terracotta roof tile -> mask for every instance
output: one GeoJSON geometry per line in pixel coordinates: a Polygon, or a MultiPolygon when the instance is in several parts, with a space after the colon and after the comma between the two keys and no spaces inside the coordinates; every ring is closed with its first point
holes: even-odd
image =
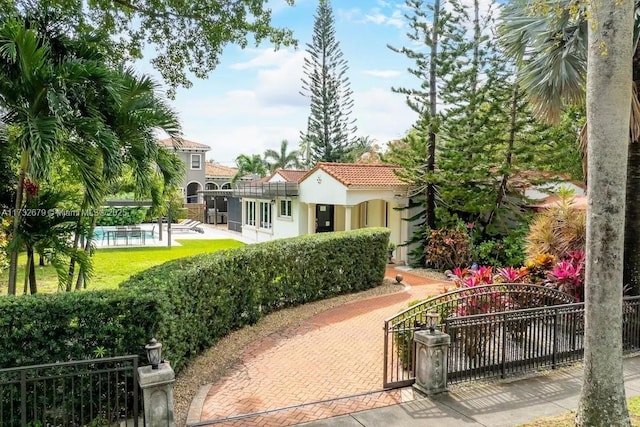
{"type": "MultiPolygon", "coordinates": [[[[196,142],[184,139],[178,139],[175,141],[179,141],[175,145],[180,148],[187,149],[210,150],[210,146],[196,142]]],[[[162,146],[166,148],[174,148],[174,140],[171,138],[166,138],[158,141],[158,145],[162,146]]]]}
{"type": "Polygon", "coordinates": [[[311,171],[307,172],[299,182],[303,181],[314,172],[319,169],[324,171],[347,187],[365,187],[388,187],[403,186],[407,185],[396,176],[394,171],[399,169],[399,166],[384,164],[369,164],[337,163],[324,163],[320,162],[311,171]]]}
{"type": "Polygon", "coordinates": [[[237,168],[234,168],[208,162],[206,162],[206,170],[205,172],[206,176],[229,177],[233,177],[237,172],[237,168]]]}
{"type": "Polygon", "coordinates": [[[302,179],[308,172],[307,170],[295,170],[277,169],[271,177],[276,174],[280,175],[284,178],[286,182],[292,182],[299,183],[302,179]]]}

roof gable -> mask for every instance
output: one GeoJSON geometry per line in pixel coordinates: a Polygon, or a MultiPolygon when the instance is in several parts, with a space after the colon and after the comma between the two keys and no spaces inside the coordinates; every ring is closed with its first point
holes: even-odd
{"type": "Polygon", "coordinates": [[[214,163],[207,162],[205,165],[206,171],[204,175],[214,177],[212,176],[219,177],[232,177],[236,175],[238,169],[234,168],[225,166],[214,163]]]}
{"type": "Polygon", "coordinates": [[[406,185],[394,172],[401,168],[395,165],[381,164],[327,163],[321,162],[303,176],[298,182],[304,181],[316,171],[321,170],[325,172],[339,182],[347,187],[389,187],[402,186],[406,185]]]}
{"type": "Polygon", "coordinates": [[[189,150],[208,151],[211,149],[210,146],[196,142],[184,139],[172,138],[168,138],[157,141],[158,145],[167,148],[174,148],[177,150],[189,150]]]}
{"type": "Polygon", "coordinates": [[[274,177],[278,176],[281,177],[284,182],[291,182],[298,183],[304,178],[308,171],[306,170],[294,170],[278,169],[269,177],[269,181],[272,181],[274,177]]]}

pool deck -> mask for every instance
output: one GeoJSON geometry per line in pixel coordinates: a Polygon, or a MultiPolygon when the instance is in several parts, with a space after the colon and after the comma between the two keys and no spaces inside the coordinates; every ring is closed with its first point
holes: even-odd
{"type": "MultiPolygon", "coordinates": [[[[105,227],[97,226],[95,231],[99,234],[94,240],[95,248],[105,249],[114,248],[151,247],[168,246],[166,227],[163,231],[162,241],[159,239],[158,228],[157,224],[148,223],[140,224],[141,231],[145,232],[145,236],[144,241],[137,237],[126,241],[123,239],[107,240],[103,233],[115,231],[115,227],[105,227]]],[[[215,226],[208,224],[202,224],[198,226],[205,232],[201,233],[194,231],[172,230],[171,237],[171,246],[180,246],[179,240],[197,240],[233,239],[247,244],[256,242],[242,237],[241,233],[227,230],[226,226],[215,226]]]]}

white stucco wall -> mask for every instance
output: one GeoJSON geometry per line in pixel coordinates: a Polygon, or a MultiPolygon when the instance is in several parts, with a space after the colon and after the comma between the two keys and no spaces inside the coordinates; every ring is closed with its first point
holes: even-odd
{"type": "Polygon", "coordinates": [[[316,171],[299,184],[299,193],[300,201],[304,203],[347,205],[346,188],[345,186],[322,170],[318,169],[316,171]]]}
{"type": "MultiPolygon", "coordinates": [[[[291,218],[281,217],[280,216],[279,208],[281,200],[286,200],[288,199],[278,198],[274,207],[274,215],[273,238],[281,238],[294,237],[300,235],[300,221],[306,221],[306,212],[304,212],[304,216],[301,215],[302,211],[299,200],[296,198],[288,198],[292,203],[292,214],[291,218]]],[[[303,209],[306,211],[306,205],[303,209]]]]}

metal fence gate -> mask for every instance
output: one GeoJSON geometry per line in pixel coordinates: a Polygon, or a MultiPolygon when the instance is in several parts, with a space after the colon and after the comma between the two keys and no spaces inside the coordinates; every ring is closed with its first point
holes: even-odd
{"type": "Polygon", "coordinates": [[[403,387],[414,383],[415,379],[415,348],[413,337],[416,330],[425,329],[427,313],[434,312],[439,315],[439,328],[443,330],[448,327],[445,321],[488,313],[492,314],[510,311],[574,303],[575,299],[570,295],[547,287],[529,284],[512,283],[484,285],[468,288],[461,288],[426,300],[406,309],[385,321],[384,328],[384,345],[383,388],[403,387]]]}

